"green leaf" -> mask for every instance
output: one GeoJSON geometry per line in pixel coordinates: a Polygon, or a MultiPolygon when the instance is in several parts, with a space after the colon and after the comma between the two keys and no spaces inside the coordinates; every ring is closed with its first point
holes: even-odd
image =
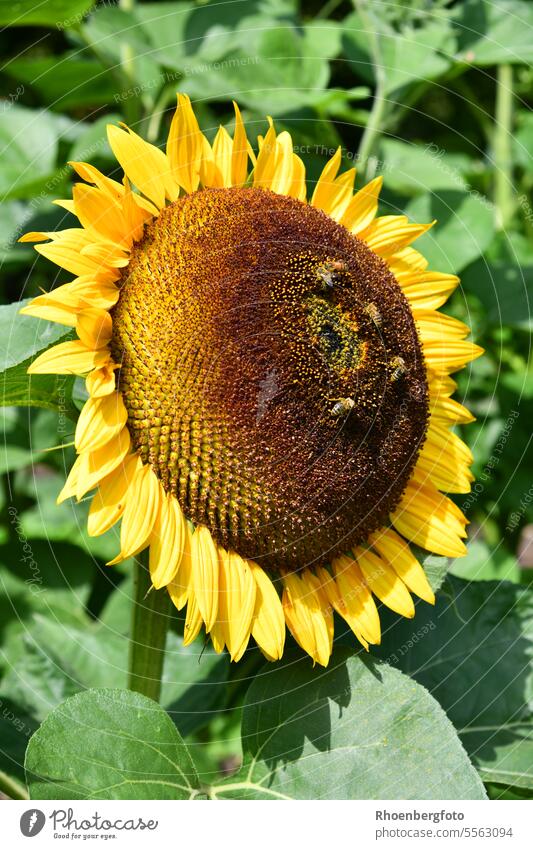
{"type": "Polygon", "coordinates": [[[449,573],[465,580],[506,580],[520,583],[520,568],[516,557],[502,544],[496,549],[481,538],[479,539],[469,539],[468,554],[464,557],[454,560],[449,573]]]}
{"type": "MultiPolygon", "coordinates": [[[[130,84],[126,82],[124,88],[119,90],[116,85],[115,95],[117,99],[116,109],[121,109],[120,104],[124,99],[140,96],[152,104],[163,79],[160,67],[152,56],[152,52],[146,42],[146,36],[133,13],[119,7],[102,5],[95,8],[89,18],[82,26],[84,38],[92,47],[92,51],[109,62],[113,70],[120,69],[123,48],[126,44],[132,50],[133,60],[129,68],[133,77],[130,84]]],[[[105,75],[101,80],[106,81],[105,75]]]]}
{"type": "Polygon", "coordinates": [[[248,20],[250,28],[246,34],[246,43],[220,59],[207,61],[203,56],[189,62],[188,76],[184,79],[182,88],[192,96],[204,99],[225,99],[228,91],[233,91],[241,104],[262,113],[281,115],[313,104],[316,99],[322,96],[329,79],[329,67],[326,60],[316,55],[306,40],[293,27],[285,26],[265,28],[263,18],[248,20]]]}
{"type": "Polygon", "coordinates": [[[484,258],[480,258],[466,269],[462,276],[462,283],[464,290],[477,296],[483,307],[483,316],[485,320],[499,327],[503,324],[529,331],[533,328],[533,321],[531,315],[531,304],[533,300],[533,264],[527,265],[512,264],[508,262],[490,262],[484,258]]]}
{"type": "Polygon", "coordinates": [[[0,204],[0,262],[5,271],[5,265],[29,265],[34,255],[32,246],[28,244],[18,244],[17,240],[22,234],[32,215],[24,203],[17,201],[10,201],[0,204]]]}
{"type": "MultiPolygon", "coordinates": [[[[116,632],[113,627],[94,623],[72,624],[51,619],[43,615],[34,615],[22,636],[11,642],[3,656],[7,671],[0,685],[0,699],[8,697],[21,706],[24,711],[40,721],[67,696],[85,689],[101,687],[127,687],[129,637],[116,632]]],[[[161,704],[165,707],[182,735],[186,736],[216,716],[223,702],[229,669],[228,656],[220,657],[210,648],[204,650],[201,644],[184,647],[182,638],[172,632],[168,634],[162,687],[161,704]]],[[[123,592],[122,585],[115,592],[123,592]]]]}
{"type": "Polygon", "coordinates": [[[415,622],[397,621],[383,629],[383,644],[377,652],[429,689],[445,710],[457,729],[466,748],[484,780],[533,789],[533,591],[515,584],[484,581],[466,582],[451,576],[446,582],[447,594],[440,593],[434,610],[418,604],[415,622]]]}
{"type": "Polygon", "coordinates": [[[411,548],[424,569],[431,587],[435,592],[440,589],[445,579],[447,573],[450,567],[451,560],[446,557],[438,555],[430,554],[412,543],[411,548]]]}
{"type": "Polygon", "coordinates": [[[6,70],[13,79],[27,84],[55,111],[64,111],[81,106],[92,107],[108,104],[116,91],[108,70],[99,62],[93,59],[78,58],[77,54],[67,54],[21,59],[11,62],[6,70]]]}
{"type": "Polygon", "coordinates": [[[52,712],[31,739],[28,747],[25,766],[31,799],[190,799],[200,791],[199,782],[190,754],[171,720],[157,703],[139,694],[127,690],[107,689],[94,689],[72,696],[52,712]]]}
{"type": "Polygon", "coordinates": [[[232,780],[213,789],[212,796],[263,799],[274,798],[319,799],[485,799],[482,785],[469,761],[451,724],[438,704],[423,688],[387,665],[339,648],[334,654],[327,669],[312,668],[310,661],[288,656],[283,664],[269,667],[254,680],[248,692],[244,708],[242,729],[244,760],[242,771],[232,780]]]}
{"type": "Polygon", "coordinates": [[[93,4],[94,0],[46,0],[46,2],[37,3],[33,0],[0,0],[0,24],[10,26],[28,26],[32,25],[55,26],[60,30],[76,24],[93,4]]]}
{"type": "Polygon", "coordinates": [[[25,361],[60,341],[65,336],[71,332],[70,328],[51,322],[25,315],[20,315],[20,309],[29,303],[31,299],[26,299],[12,304],[0,306],[0,370],[4,371],[25,361]]]}
{"type": "Polygon", "coordinates": [[[484,66],[506,63],[530,63],[533,59],[533,41],[531,37],[533,26],[533,6],[524,0],[498,0],[498,2],[486,2],[486,0],[467,0],[456,7],[455,22],[458,38],[459,58],[469,64],[484,66]]]}
{"type": "Polygon", "coordinates": [[[34,406],[59,410],[61,414],[76,420],[78,412],[72,401],[73,376],[61,375],[28,375],[27,370],[35,355],[68,338],[71,333],[70,328],[51,322],[20,314],[20,309],[30,301],[25,300],[0,307],[0,406],[34,406]]]}
{"type": "MultiPolygon", "coordinates": [[[[406,26],[403,31],[396,31],[387,27],[382,16],[372,15],[371,25],[377,32],[381,57],[380,64],[385,74],[385,93],[398,95],[400,91],[417,84],[438,78],[450,68],[455,44],[455,39],[448,20],[444,17],[440,19],[436,18],[423,26],[419,27],[406,26]]],[[[368,27],[356,12],[344,20],[343,46],[345,54],[354,73],[366,80],[375,81],[375,76],[368,27]]]]}
{"type": "Polygon", "coordinates": [[[0,192],[4,200],[10,198],[30,198],[41,191],[49,193],[57,189],[54,174],[58,145],[57,126],[52,116],[44,110],[34,110],[14,104],[0,113],[0,147],[2,151],[0,162],[0,192]]]}
{"type": "Polygon", "coordinates": [[[437,223],[429,232],[416,241],[415,246],[428,260],[431,268],[446,272],[457,273],[483,254],[494,237],[494,218],[492,204],[477,192],[444,190],[436,194],[424,194],[410,202],[407,206],[405,212],[412,220],[423,223],[436,219],[437,223]]]}
{"type": "Polygon", "coordinates": [[[394,139],[383,139],[380,146],[380,157],[383,161],[383,170],[387,189],[409,196],[445,189],[464,189],[466,185],[465,175],[472,166],[472,160],[464,154],[446,153],[434,143],[418,144],[405,142],[394,139]]]}

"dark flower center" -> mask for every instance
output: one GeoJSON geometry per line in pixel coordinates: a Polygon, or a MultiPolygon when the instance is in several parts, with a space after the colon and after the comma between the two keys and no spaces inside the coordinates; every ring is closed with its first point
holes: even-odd
{"type": "Polygon", "coordinates": [[[384,522],[398,502],[410,476],[427,428],[428,405],[425,366],[409,305],[385,263],[343,227],[312,206],[260,189],[207,189],[179,199],[160,213],[134,248],[113,315],[112,355],[120,365],[119,383],[129,415],[128,424],[134,446],[194,523],[207,525],[218,542],[274,571],[329,563],[332,557],[363,541],[384,522]]]}

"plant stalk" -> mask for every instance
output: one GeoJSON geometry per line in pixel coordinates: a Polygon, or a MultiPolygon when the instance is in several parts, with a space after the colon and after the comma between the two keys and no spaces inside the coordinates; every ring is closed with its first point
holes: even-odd
{"type": "Polygon", "coordinates": [[[0,792],[2,793],[10,799],[17,800],[27,800],[29,797],[28,793],[25,787],[15,779],[11,777],[4,772],[0,770],[0,792]]]}
{"type": "Polygon", "coordinates": [[[494,135],[493,144],[495,176],[494,181],[494,194],[496,225],[498,229],[505,229],[509,224],[513,215],[514,209],[512,155],[513,96],[513,70],[511,65],[499,65],[497,72],[494,135]]]}
{"type": "Polygon", "coordinates": [[[130,643],[128,688],[159,701],[161,690],[161,681],[165,654],[166,638],[171,616],[171,604],[169,595],[166,589],[156,590],[152,587],[148,566],[147,550],[135,559],[134,574],[134,592],[130,643]]]}
{"type": "Polygon", "coordinates": [[[357,159],[360,167],[365,174],[366,179],[370,180],[374,177],[376,169],[376,162],[370,157],[383,130],[386,107],[385,89],[386,85],[386,77],[382,59],[379,35],[371,17],[367,12],[367,3],[362,0],[356,0],[355,7],[368,34],[376,83],[373,102],[359,146],[357,159]]]}

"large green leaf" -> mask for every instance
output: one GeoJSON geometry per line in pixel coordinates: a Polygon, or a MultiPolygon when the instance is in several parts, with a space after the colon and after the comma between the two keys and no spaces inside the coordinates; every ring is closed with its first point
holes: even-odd
{"type": "Polygon", "coordinates": [[[424,194],[410,202],[406,209],[406,213],[410,218],[419,222],[430,222],[436,218],[436,226],[417,241],[415,246],[428,260],[432,268],[447,272],[458,273],[486,250],[494,236],[494,217],[492,205],[478,193],[459,190],[444,190],[434,194],[424,194]]]}
{"type": "Polygon", "coordinates": [[[478,297],[484,309],[483,316],[487,321],[499,327],[503,324],[528,330],[533,327],[531,312],[533,297],[533,264],[526,265],[512,264],[508,262],[488,262],[485,258],[480,258],[466,269],[462,277],[462,284],[466,291],[478,297]]]}
{"type": "Polygon", "coordinates": [[[421,27],[406,26],[402,32],[387,26],[382,15],[370,15],[367,23],[358,13],[354,13],[343,21],[343,42],[344,52],[354,73],[369,81],[375,81],[375,72],[371,47],[371,40],[375,35],[380,49],[380,65],[385,77],[385,93],[398,95],[400,91],[413,85],[439,77],[451,66],[455,40],[449,21],[446,17],[436,17],[421,27]],[[371,35],[369,27],[374,31],[371,35]]]}
{"type": "Polygon", "coordinates": [[[36,92],[55,111],[68,110],[79,106],[94,107],[111,102],[115,91],[109,71],[99,62],[93,59],[79,59],[76,54],[66,54],[62,56],[52,55],[38,58],[24,58],[11,62],[8,66],[8,73],[15,80],[24,82],[36,92]]]}
{"type": "Polygon", "coordinates": [[[195,97],[213,99],[226,99],[230,91],[240,103],[262,113],[285,114],[312,104],[322,96],[329,80],[329,68],[326,60],[316,55],[309,43],[296,29],[288,26],[265,27],[263,18],[247,20],[246,42],[219,59],[207,61],[204,56],[189,62],[188,74],[183,81],[182,89],[195,97]]]}
{"type": "Polygon", "coordinates": [[[459,57],[469,64],[484,66],[505,63],[530,63],[533,59],[533,41],[531,36],[533,28],[533,5],[525,0],[498,0],[492,3],[485,0],[468,0],[457,5],[455,13],[455,19],[458,41],[459,57]]]}
{"type": "Polygon", "coordinates": [[[25,315],[20,315],[20,309],[29,303],[28,299],[0,307],[0,372],[25,362],[29,358],[55,344],[72,331],[64,326],[25,315]]]}
{"type": "Polygon", "coordinates": [[[289,655],[283,664],[268,668],[254,680],[245,699],[242,730],[244,759],[242,771],[232,781],[212,789],[212,796],[237,798],[356,799],[480,799],[485,798],[482,786],[451,724],[440,707],[425,689],[387,665],[337,648],[326,671],[312,667],[310,662],[289,655]]]}
{"type": "Polygon", "coordinates": [[[80,21],[82,17],[93,4],[94,0],[47,0],[39,3],[34,0],[0,0],[0,24],[8,26],[19,26],[34,25],[53,26],[61,29],[73,26],[80,21]]]}
{"type": "Polygon", "coordinates": [[[466,582],[450,576],[445,586],[448,592],[439,594],[435,610],[419,605],[415,622],[396,621],[385,628],[380,654],[426,687],[445,709],[458,731],[466,748],[484,780],[533,789],[533,591],[514,584],[484,581],[466,582]]]}
{"type": "MultiPolygon", "coordinates": [[[[7,671],[0,685],[0,697],[8,697],[36,719],[40,721],[68,695],[86,689],[98,687],[127,687],[129,638],[109,627],[92,623],[74,624],[35,614],[22,634],[11,640],[7,651],[2,653],[7,671]]],[[[211,648],[204,650],[200,644],[184,647],[182,638],[173,633],[168,633],[161,701],[181,733],[185,736],[208,722],[222,705],[229,668],[228,656],[220,657],[211,648]]]]}
{"type": "Polygon", "coordinates": [[[57,178],[53,178],[58,146],[57,126],[52,116],[44,110],[30,109],[14,104],[0,113],[0,147],[2,154],[0,161],[0,194],[4,200],[8,198],[30,198],[42,191],[49,194],[57,188],[57,178]]]}
{"type": "Polygon", "coordinates": [[[26,773],[32,799],[190,799],[200,791],[199,782],[190,754],[170,718],[156,702],[129,690],[95,689],[72,696],[53,711],[30,740],[26,757],[26,773]]]}
{"type": "Polygon", "coordinates": [[[466,183],[465,175],[472,166],[471,158],[461,153],[447,153],[433,143],[419,144],[409,143],[395,139],[383,139],[380,146],[380,157],[383,161],[383,169],[387,189],[409,196],[446,189],[463,189],[466,183]]]}
{"type": "Polygon", "coordinates": [[[20,310],[29,300],[25,300],[0,307],[0,406],[35,406],[59,410],[64,415],[75,420],[78,412],[72,401],[73,377],[61,375],[28,375],[27,370],[34,356],[60,341],[64,341],[71,332],[70,328],[30,316],[20,315],[20,310]]]}

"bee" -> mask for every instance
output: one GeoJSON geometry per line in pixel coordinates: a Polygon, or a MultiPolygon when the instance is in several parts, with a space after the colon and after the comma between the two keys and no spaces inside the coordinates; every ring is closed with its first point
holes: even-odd
{"type": "Polygon", "coordinates": [[[347,397],[348,398],[329,399],[336,402],[330,411],[330,414],[336,417],[339,417],[343,415],[347,415],[355,406],[355,402],[353,398],[347,397]]]}
{"type": "Polygon", "coordinates": [[[390,364],[392,369],[390,379],[393,382],[397,381],[401,377],[406,373],[407,369],[405,361],[401,356],[396,356],[391,359],[390,364]]]}
{"type": "Polygon", "coordinates": [[[319,265],[316,271],[316,273],[322,285],[322,289],[332,289],[336,282],[336,276],[338,272],[346,271],[347,267],[346,264],[340,260],[329,260],[319,265]]]}
{"type": "Polygon", "coordinates": [[[378,330],[382,324],[382,318],[381,314],[376,306],[372,301],[366,305],[364,309],[368,316],[378,330]]]}

